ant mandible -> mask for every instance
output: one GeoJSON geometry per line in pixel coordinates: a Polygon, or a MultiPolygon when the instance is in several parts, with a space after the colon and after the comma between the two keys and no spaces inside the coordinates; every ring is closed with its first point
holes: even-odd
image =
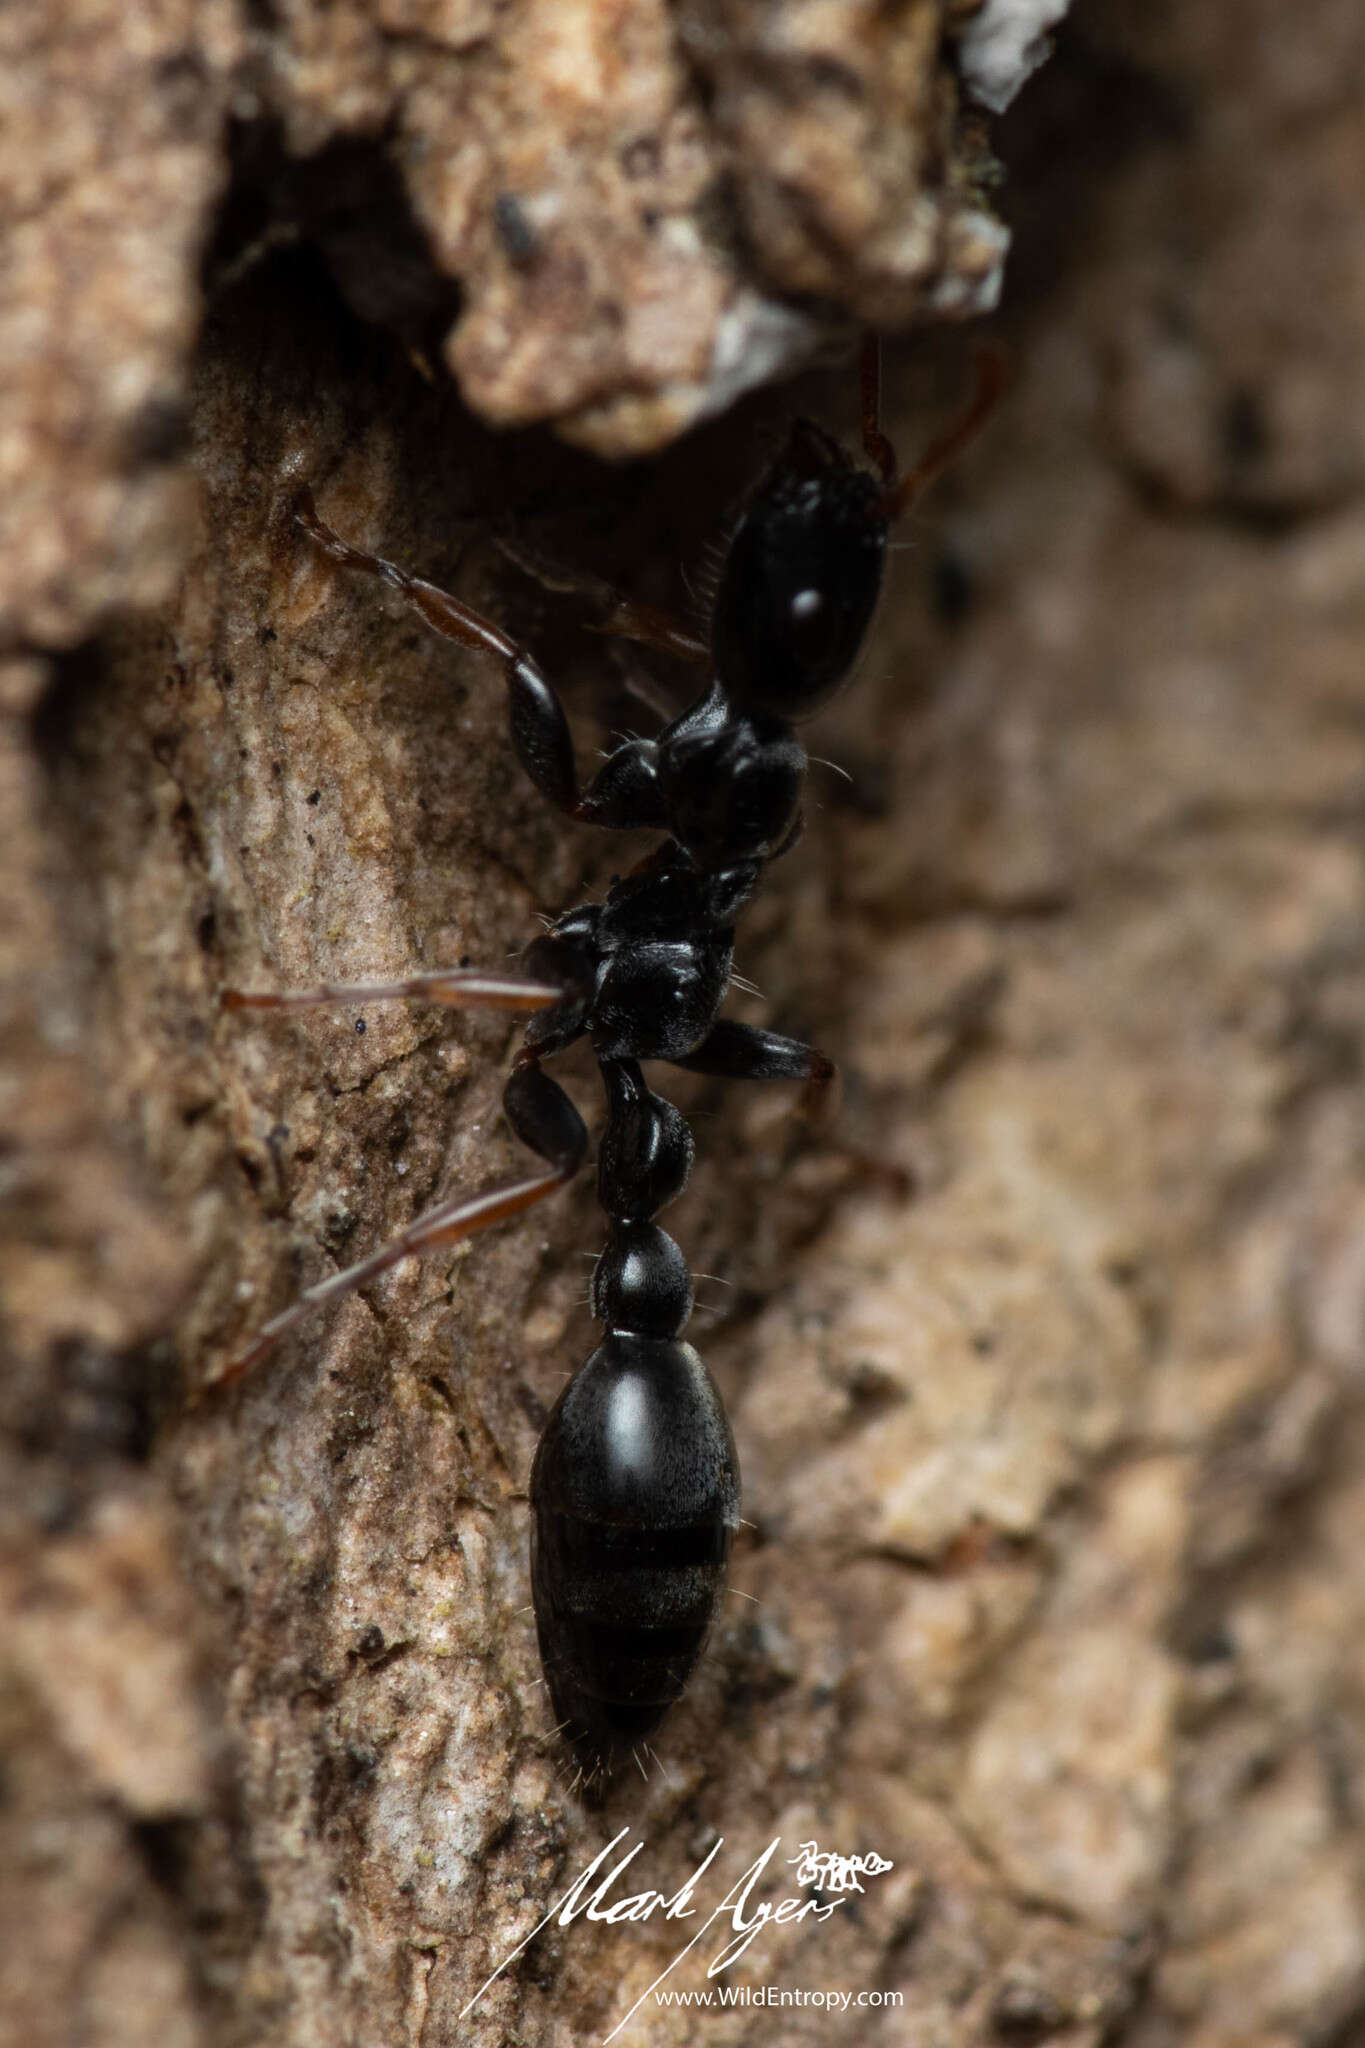
{"type": "Polygon", "coordinates": [[[558,1725],[590,1783],[601,1780],[644,1742],[684,1690],[713,1621],[739,1516],[738,1461],[721,1397],[701,1357],[681,1338],[694,1302],[682,1250],[653,1220],[687,1185],[694,1142],[680,1110],[648,1087],[639,1063],[648,1059],[723,1078],[800,1080],[817,1095],[834,1079],[833,1062],[810,1045],[718,1016],[729,983],[735,920],[773,861],[800,838],[806,757],[793,725],[823,707],[853,668],[879,596],[891,524],[976,433],[1004,388],[1003,354],[982,349],[971,404],[906,474],[880,426],[878,350],[870,338],[862,353],[862,443],[874,471],[859,468],[821,428],[799,421],[755,491],[729,543],[704,644],[649,608],[618,600],[607,628],[711,664],[713,678],[695,702],[652,740],[627,739],[580,789],[568,723],[557,695],[525,648],[452,595],[339,538],[302,491],[295,519],[328,560],[389,582],[437,633],[503,661],[513,747],[537,790],[565,816],[610,827],[655,829],[666,835],[655,851],[596,902],[569,909],[526,949],[520,975],[441,969],[394,982],[274,993],[224,992],[227,1009],[282,1010],[406,998],[532,1013],[502,1098],[509,1125],[544,1165],[538,1171],[438,1203],[375,1253],[303,1292],[226,1370],[219,1383],[237,1380],[314,1308],[347,1296],[406,1257],[451,1245],[540,1202],[579,1173],[589,1146],[583,1119],[542,1062],[586,1035],[598,1062],[608,1107],[596,1178],[610,1233],[589,1289],[604,1338],[555,1403],[536,1453],[531,1479],[533,1596],[542,1661],[558,1725]]]}

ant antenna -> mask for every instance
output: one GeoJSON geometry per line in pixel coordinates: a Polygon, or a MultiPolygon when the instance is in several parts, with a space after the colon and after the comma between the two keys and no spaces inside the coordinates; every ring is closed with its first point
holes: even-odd
{"type": "Polygon", "coordinates": [[[899,467],[894,448],[881,427],[881,352],[879,336],[869,332],[864,335],[861,352],[861,409],[862,441],[865,453],[878,469],[885,485],[892,486],[896,481],[899,467]]]}
{"type": "Polygon", "coordinates": [[[869,333],[864,339],[861,358],[862,438],[865,452],[877,468],[886,487],[880,509],[888,523],[894,523],[910,505],[959,455],[975,438],[998,405],[1010,382],[1010,357],[1003,345],[994,341],[978,342],[975,352],[975,388],[968,405],[908,471],[899,474],[895,450],[881,427],[881,365],[879,337],[869,333]]]}

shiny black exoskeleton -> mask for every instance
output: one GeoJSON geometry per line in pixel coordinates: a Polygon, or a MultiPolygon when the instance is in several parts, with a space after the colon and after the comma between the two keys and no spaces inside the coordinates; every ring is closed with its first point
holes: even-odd
{"type": "Polygon", "coordinates": [[[320,1283],[269,1325],[230,1373],[258,1359],[309,1307],[352,1291],[407,1254],[450,1243],[538,1201],[577,1174],[587,1155],[588,1135],[575,1107],[541,1063],[586,1035],[598,1062],[608,1107],[598,1155],[598,1194],[611,1228],[590,1291],[604,1338],[555,1404],[534,1459],[532,1582],[542,1660],[561,1732],[591,1779],[637,1751],[687,1685],[722,1593],[740,1500],[737,1458],[720,1396],[700,1356],[681,1338],[692,1311],[692,1286],[682,1251],[653,1220],[687,1185],[694,1145],[681,1112],[646,1085],[640,1062],[655,1059],[709,1075],[828,1084],[835,1069],[815,1048],[718,1016],[730,979],[735,918],[758,887],[765,865],[798,839],[807,759],[793,726],[823,706],[853,667],[879,595],[890,524],[914,490],[947,461],[993,401],[999,374],[983,381],[971,413],[904,479],[876,421],[875,357],[864,355],[864,444],[879,474],[857,468],[826,433],[800,423],[753,496],[730,542],[705,645],[641,608],[618,600],[610,627],[711,661],[712,679],[695,703],[653,740],[629,739],[580,790],[569,729],[557,696],[526,650],[455,598],[340,540],[302,496],[298,520],[332,561],[384,577],[446,636],[499,653],[505,665],[512,743],[537,789],[565,815],[611,827],[653,828],[665,835],[655,853],[595,902],[572,908],[526,950],[521,977],[443,970],[391,985],[224,998],[231,1007],[278,1008],[406,995],[535,1010],[503,1096],[508,1122],[545,1167],[535,1174],[438,1205],[369,1259],[320,1283]]]}
{"type": "MultiPolygon", "coordinates": [[[[622,744],[581,797],[547,776],[540,786],[576,815],[614,826],[655,826],[669,834],[655,856],[596,903],[570,910],[524,956],[527,972],[566,993],[529,1025],[521,1073],[585,1033],[599,1062],[609,1106],[599,1165],[599,1196],[613,1228],[591,1290],[605,1339],[560,1397],[543,1434],[532,1474],[534,1600],[543,1662],[558,1720],[588,1769],[610,1768],[645,1740],[688,1682],[722,1591],[739,1507],[738,1463],[720,1397],[700,1357],[680,1339],[693,1307],[691,1285],[680,1249],[652,1220],[686,1185],[693,1147],[680,1114],[647,1088],[638,1062],[661,1059],[704,1072],[827,1082],[833,1066],[813,1048],[717,1017],[730,980],[735,916],[757,888],[765,862],[794,842],[807,760],[792,723],[821,705],[855,659],[880,590],[887,534],[882,487],[818,430],[801,425],[740,521],[717,593],[711,633],[715,678],[701,698],[655,740],[622,744]]],[[[507,1108],[518,1135],[549,1161],[582,1159],[587,1133],[571,1127],[565,1097],[524,1099],[515,1087],[507,1108]]],[[[561,759],[557,708],[541,712],[526,765],[561,759]]]]}

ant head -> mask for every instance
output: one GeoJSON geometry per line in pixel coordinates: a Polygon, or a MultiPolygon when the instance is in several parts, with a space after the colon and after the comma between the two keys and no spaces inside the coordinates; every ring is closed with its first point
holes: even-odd
{"type": "Polygon", "coordinates": [[[836,442],[808,422],[799,422],[745,511],[726,558],[713,612],[712,647],[718,680],[736,709],[792,721],[812,714],[834,693],[855,662],[880,592],[888,528],[884,488],[874,477],[857,469],[836,442]]]}

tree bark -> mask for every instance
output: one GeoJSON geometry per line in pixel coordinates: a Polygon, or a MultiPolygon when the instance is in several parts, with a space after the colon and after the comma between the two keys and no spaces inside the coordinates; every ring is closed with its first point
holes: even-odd
{"type": "MultiPolygon", "coordinates": [[[[299,1288],[383,1241],[445,1189],[498,1177],[519,1155],[498,1113],[507,1025],[403,1005],[284,1018],[222,1014],[219,993],[505,961],[555,912],[629,864],[638,847],[562,824],[537,802],[511,756],[496,666],[431,640],[390,593],[322,562],[289,518],[303,480],[336,529],[448,584],[528,638],[593,739],[645,720],[626,663],[526,561],[685,611],[744,488],[793,410],[857,437],[849,365],[721,407],[838,326],[963,311],[988,294],[1001,245],[983,198],[986,142],[958,87],[967,8],[432,4],[104,10],[72,4],[10,16],[21,119],[4,148],[15,230],[8,311],[2,870],[5,1377],[0,1385],[0,2040],[188,2043],[601,2042],[775,1838],[757,1899],[802,1898],[800,1846],[890,1863],[706,1979],[733,1930],[728,1907],[665,1988],[754,1995],[704,2018],[645,1999],[622,2040],[1271,2045],[1352,2038],[1365,2000],[1362,1893],[1365,1162],[1362,1158],[1365,342],[1365,34],[1354,6],[1140,9],[1094,0],[995,134],[1015,238],[1005,316],[1019,379],[990,435],[909,521],[874,646],[812,740],[810,829],[744,919],[734,1012],[819,1041],[846,1077],[839,1121],[807,1128],[784,1093],[671,1078],[698,1134],[698,1171],[668,1224],[704,1278],[692,1332],[731,1405],[749,1517],[711,1654],[641,1776],[586,1802],[553,1738],[527,1603],[525,1480],[545,1413],[594,1340],[583,1284],[603,1231],[590,1181],[500,1232],[396,1273],[313,1324],[230,1393],[212,1377],[299,1288]],[[723,1835],[690,1917],[554,1924],[464,2009],[608,1841],[642,1849],[603,1902],[678,1889],[723,1835]]],[[[905,460],[934,435],[970,376],[951,336],[891,357],[887,424],[905,460]]],[[[651,688],[682,704],[696,679],[659,664],[651,688]]],[[[566,1083],[594,1115],[591,1068],[568,1060],[566,1083]]]]}

